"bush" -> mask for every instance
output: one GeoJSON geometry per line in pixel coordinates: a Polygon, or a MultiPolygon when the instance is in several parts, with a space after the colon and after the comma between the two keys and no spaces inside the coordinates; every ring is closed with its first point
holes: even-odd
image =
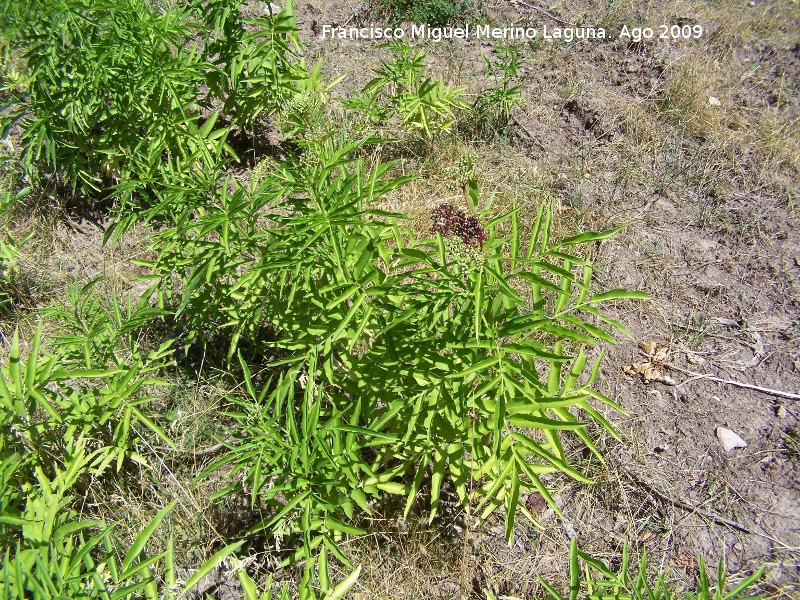
{"type": "Polygon", "coordinates": [[[47,352],[41,349],[41,330],[33,338],[28,356],[24,358],[17,333],[12,339],[8,364],[0,369],[0,460],[16,454],[35,467],[50,468],[68,454],[67,448],[82,438],[90,439],[101,454],[104,467],[115,462],[118,471],[127,457],[145,462],[133,449],[135,438],[131,433],[137,425],[172,444],[146,413],[146,405],[152,399],[145,392],[148,386],[164,384],[152,375],[163,369],[171,352],[172,340],[144,356],[134,338],[135,331],[150,315],[148,309],[137,312],[122,308],[115,299],[109,315],[92,293],[84,291],[84,296],[74,295],[75,305],[62,307],[66,311],[63,333],[54,340],[55,351],[47,352]]]}
{"type": "Polygon", "coordinates": [[[373,0],[378,3],[378,8],[389,15],[396,22],[408,20],[434,27],[443,26],[452,23],[455,19],[463,17],[474,5],[473,0],[424,0],[420,1],[404,0],[373,0]]]}
{"type": "Polygon", "coordinates": [[[235,328],[230,356],[240,335],[266,320],[278,339],[266,344],[285,357],[271,365],[289,367],[258,390],[243,365],[248,395],[229,416],[236,420],[228,453],[206,471],[231,464],[245,475],[221,493],[247,493],[253,504],[264,503],[273,513],[254,528],[304,534],[300,557],[322,543],[335,553],[335,536],[359,531],[350,524],[357,506],[367,512],[369,500],[388,492],[407,496],[406,513],[420,492],[425,472],[431,472],[430,517],[435,517],[443,483],[449,477],[464,505],[476,504],[482,518],[505,504],[509,538],[512,534],[520,490],[537,489],[558,511],[541,476],[560,470],[580,481],[589,480],[566,462],[561,437],[572,433],[597,453],[585,427],[593,420],[616,436],[609,422],[590,404],[595,400],[621,411],[615,403],[591,388],[599,372],[599,358],[591,365],[583,346],[615,341],[603,327],[623,328],[600,313],[598,305],[622,298],[641,298],[645,295],[616,289],[599,295],[590,293],[591,265],[570,249],[611,236],[614,232],[587,233],[557,242],[551,239],[550,207],[541,205],[530,239],[522,239],[517,209],[492,218],[489,206],[479,212],[480,196],[474,178],[460,180],[471,214],[451,208],[449,222],[438,224],[436,237],[419,241],[370,204],[406,179],[385,178],[393,164],[377,164],[370,173],[352,153],[375,140],[350,141],[335,133],[304,146],[303,160],[280,160],[254,191],[229,183],[203,208],[202,217],[159,231],[160,257],[152,266],[166,286],[175,272],[183,279],[178,311],[200,327],[212,322],[235,328]],[[590,421],[579,420],[568,408],[579,408],[590,421]]]}
{"type": "Polygon", "coordinates": [[[292,68],[290,45],[294,30],[291,1],[281,14],[245,22],[239,17],[238,2],[231,0],[197,0],[185,3],[167,3],[166,8],[156,9],[146,0],[106,0],[88,3],[74,0],[51,3],[12,3],[5,11],[12,25],[8,43],[23,53],[29,75],[24,82],[7,90],[0,127],[3,136],[17,123],[22,130],[23,158],[29,173],[38,168],[47,173],[62,173],[73,188],[98,192],[135,174],[146,179],[152,172],[136,170],[144,158],[189,160],[197,150],[224,145],[225,130],[218,129],[209,137],[215,121],[202,118],[201,110],[221,106],[235,126],[250,124],[263,112],[272,112],[291,91],[292,68]],[[248,34],[248,25],[256,29],[248,34]]]}
{"type": "Polygon", "coordinates": [[[429,139],[438,133],[449,131],[455,120],[455,113],[469,107],[461,97],[465,88],[446,85],[442,78],[425,77],[427,66],[425,61],[426,53],[401,42],[395,42],[389,46],[395,56],[391,62],[382,62],[381,68],[372,70],[376,75],[355,98],[345,103],[346,107],[356,112],[362,120],[371,125],[388,122],[394,117],[398,117],[405,129],[425,134],[429,139]]]}

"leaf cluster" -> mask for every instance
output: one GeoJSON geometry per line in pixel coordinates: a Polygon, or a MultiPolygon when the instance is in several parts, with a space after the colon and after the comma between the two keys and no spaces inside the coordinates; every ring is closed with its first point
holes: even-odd
{"type": "MultiPolygon", "coordinates": [[[[615,403],[591,387],[599,372],[599,359],[591,363],[583,347],[614,340],[607,328],[625,330],[598,310],[602,303],[645,295],[621,290],[592,294],[590,263],[571,249],[612,236],[613,230],[552,241],[550,207],[542,205],[530,239],[523,239],[517,209],[493,218],[490,205],[478,214],[485,220],[489,238],[480,250],[481,260],[466,263],[449,254],[444,238],[417,240],[390,215],[371,207],[379,197],[408,179],[390,176],[394,163],[378,164],[368,171],[357,153],[376,139],[350,139],[344,133],[322,136],[302,150],[315,152],[313,163],[290,157],[275,162],[273,171],[249,188],[230,180],[201,194],[154,238],[158,259],[146,265],[154,272],[153,294],[168,292],[194,340],[206,337],[209,329],[232,328],[228,357],[232,358],[242,335],[255,336],[255,327],[267,322],[277,338],[261,345],[274,351],[273,368],[286,367],[258,389],[242,360],[247,397],[233,398],[230,453],[207,468],[206,473],[231,464],[237,477],[220,495],[244,493],[271,515],[252,528],[300,536],[304,542],[293,558],[301,558],[322,544],[345,562],[335,543],[338,536],[361,532],[353,523],[358,509],[369,514],[369,503],[387,493],[407,496],[407,514],[430,472],[431,519],[436,514],[443,484],[449,478],[464,504],[477,503],[483,517],[505,504],[510,539],[521,490],[538,490],[554,505],[543,477],[558,470],[584,483],[588,479],[567,463],[562,436],[574,435],[598,454],[586,429],[592,421],[617,435],[593,402],[621,411],[615,403]],[[580,410],[588,418],[580,421],[569,408],[580,410]]],[[[473,212],[481,202],[473,179],[465,187],[473,212]]]]}
{"type": "Polygon", "coordinates": [[[653,585],[647,574],[648,563],[647,554],[643,552],[634,579],[631,575],[629,549],[625,544],[619,569],[616,573],[601,561],[578,549],[577,537],[571,541],[569,557],[570,588],[567,596],[562,595],[546,582],[540,578],[541,583],[551,595],[553,600],[575,600],[579,598],[595,600],[757,600],[761,595],[753,596],[747,595],[764,573],[763,567],[728,590],[725,567],[722,558],[718,564],[715,586],[710,583],[703,557],[698,557],[698,574],[696,582],[696,590],[678,594],[671,592],[664,580],[664,572],[660,573],[653,585]]]}
{"type": "Polygon", "coordinates": [[[436,27],[442,26],[453,23],[455,19],[463,17],[474,7],[475,3],[471,0],[372,0],[372,5],[389,16],[393,23],[398,23],[404,21],[411,21],[436,27]]]}
{"type": "Polygon", "coordinates": [[[459,125],[467,130],[471,129],[483,134],[488,133],[503,133],[511,123],[513,109],[524,105],[525,101],[520,80],[519,70],[521,49],[519,45],[511,45],[499,44],[497,48],[497,58],[493,60],[486,56],[482,57],[485,65],[487,78],[494,83],[480,92],[473,103],[465,123],[459,125]]]}
{"type": "Polygon", "coordinates": [[[166,384],[159,376],[171,362],[172,339],[149,351],[142,350],[138,337],[142,325],[164,313],[155,309],[123,303],[115,295],[103,302],[96,289],[96,281],[81,288],[71,288],[63,302],[40,311],[40,316],[59,328],[44,347],[41,326],[23,354],[23,346],[16,331],[11,341],[7,364],[0,367],[0,460],[18,456],[26,469],[57,469],[71,453],[70,448],[85,439],[97,454],[98,465],[94,469],[98,474],[114,463],[118,472],[127,458],[145,463],[134,447],[139,433],[150,433],[171,444],[161,429],[148,415],[152,389],[166,384]]]}
{"type": "Polygon", "coordinates": [[[27,62],[27,76],[22,84],[10,90],[2,105],[0,129],[4,135],[16,124],[22,130],[23,160],[27,170],[61,175],[74,188],[97,193],[106,190],[110,184],[136,177],[147,181],[153,170],[142,169],[168,159],[188,159],[200,143],[215,148],[227,130],[210,131],[214,124],[203,118],[203,112],[221,106],[236,127],[251,124],[262,112],[271,113],[291,92],[294,64],[290,45],[296,36],[291,1],[280,14],[249,21],[241,20],[237,2],[230,0],[196,0],[155,9],[147,0],[103,0],[96,2],[65,0],[51,3],[27,2],[5,6],[5,16],[13,23],[8,42],[27,62]]]}
{"type": "Polygon", "coordinates": [[[469,107],[461,96],[466,88],[447,85],[442,78],[426,77],[427,65],[425,59],[426,53],[402,42],[394,42],[388,46],[394,56],[393,61],[383,61],[378,69],[372,70],[376,75],[355,98],[345,104],[349,109],[363,111],[365,120],[375,123],[383,123],[396,115],[405,129],[422,133],[429,138],[440,132],[449,131],[455,121],[456,112],[469,107]]]}

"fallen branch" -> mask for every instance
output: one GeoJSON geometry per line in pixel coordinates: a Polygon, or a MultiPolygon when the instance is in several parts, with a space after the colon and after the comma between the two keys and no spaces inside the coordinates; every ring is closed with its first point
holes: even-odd
{"type": "Polygon", "coordinates": [[[795,400],[800,400],[800,394],[783,391],[726,379],[713,376],[709,374],[703,374],[690,371],[669,363],[665,363],[665,366],[693,377],[679,384],[674,387],[679,388],[686,384],[699,379],[704,379],[743,388],[750,389],[774,396],[795,400]]]}
{"type": "Polygon", "coordinates": [[[703,517],[717,523],[725,525],[749,534],[753,532],[750,529],[739,523],[716,514],[705,511],[679,500],[676,500],[661,492],[646,482],[638,478],[635,474],[625,467],[622,467],[623,472],[635,483],[662,500],[676,507],[703,517]]]}

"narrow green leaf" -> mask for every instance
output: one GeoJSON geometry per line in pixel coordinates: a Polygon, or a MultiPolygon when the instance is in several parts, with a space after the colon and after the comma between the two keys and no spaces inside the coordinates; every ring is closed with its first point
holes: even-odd
{"type": "Polygon", "coordinates": [[[559,248],[564,246],[580,244],[594,241],[598,241],[609,238],[619,231],[624,228],[623,226],[612,229],[606,230],[599,232],[585,232],[578,235],[567,238],[563,240],[557,245],[554,247],[559,248]]]}
{"type": "Polygon", "coordinates": [[[176,504],[177,500],[173,501],[156,514],[153,520],[143,529],[135,539],[125,556],[122,566],[122,570],[125,571],[130,567],[133,561],[142,551],[152,535],[163,520],[176,504]]]}
{"type": "Polygon", "coordinates": [[[577,535],[570,540],[569,562],[570,576],[570,589],[569,600],[577,600],[580,590],[580,569],[578,553],[577,535]]]}
{"type": "Polygon", "coordinates": [[[187,580],[182,589],[182,593],[186,593],[199,583],[202,578],[215,569],[221,560],[238,550],[245,542],[245,539],[226,546],[214,554],[211,558],[204,562],[196,572],[187,580]]]}
{"type": "Polygon", "coordinates": [[[360,575],[362,567],[360,565],[356,570],[324,597],[324,600],[340,600],[355,584],[360,575]]]}
{"type": "Polygon", "coordinates": [[[620,299],[636,299],[645,300],[649,299],[649,295],[646,292],[634,291],[618,288],[603,293],[592,295],[587,302],[591,304],[620,299]]]}
{"type": "Polygon", "coordinates": [[[512,461],[513,467],[511,477],[511,488],[509,496],[505,503],[507,507],[505,525],[505,536],[510,547],[512,546],[514,529],[515,516],[519,500],[520,479],[517,470],[516,461],[512,461]]]}
{"type": "Polygon", "coordinates": [[[327,548],[323,546],[318,558],[318,579],[320,583],[320,590],[324,595],[329,591],[331,584],[328,571],[327,548]]]}
{"type": "Polygon", "coordinates": [[[365,535],[365,531],[351,525],[346,524],[329,515],[325,517],[324,522],[326,528],[332,531],[336,531],[352,535],[365,535]]]}
{"type": "Polygon", "coordinates": [[[445,469],[445,454],[438,449],[434,451],[432,475],[431,478],[431,506],[430,510],[429,523],[432,522],[437,513],[440,499],[442,481],[445,469]]]}
{"type": "Polygon", "coordinates": [[[447,378],[462,378],[472,373],[486,370],[498,363],[500,357],[494,357],[482,361],[476,364],[471,366],[464,370],[457,373],[447,375],[447,378]]]}

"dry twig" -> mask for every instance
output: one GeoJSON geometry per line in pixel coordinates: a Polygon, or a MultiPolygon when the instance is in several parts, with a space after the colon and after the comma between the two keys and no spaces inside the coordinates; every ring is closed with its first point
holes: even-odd
{"type": "Polygon", "coordinates": [[[707,374],[702,374],[687,370],[670,363],[664,363],[667,367],[691,376],[692,377],[674,387],[679,388],[693,381],[700,379],[704,379],[738,387],[755,390],[767,394],[779,397],[795,400],[800,400],[800,394],[783,391],[726,379],[721,378],[707,374]]]}
{"type": "Polygon", "coordinates": [[[716,514],[705,511],[679,500],[673,499],[639,478],[626,467],[622,467],[623,472],[635,483],[662,500],[689,512],[697,514],[705,518],[724,525],[728,526],[746,533],[752,533],[750,529],[739,523],[716,514]]]}

